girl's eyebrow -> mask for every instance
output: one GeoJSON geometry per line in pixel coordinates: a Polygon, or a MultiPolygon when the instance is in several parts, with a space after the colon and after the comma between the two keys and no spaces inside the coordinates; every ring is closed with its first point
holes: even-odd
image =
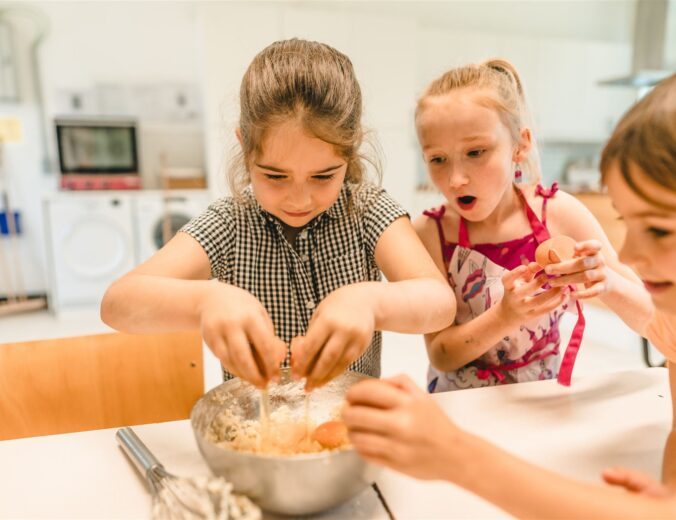
{"type": "MultiPolygon", "coordinates": [[[[279,173],[287,174],[290,173],[286,170],[267,165],[256,163],[254,163],[257,167],[279,173]]],[[[319,171],[312,172],[313,175],[327,173],[334,170],[340,168],[344,164],[339,164],[323,169],[319,171]]]]}
{"type": "Polygon", "coordinates": [[[470,142],[471,141],[478,141],[486,139],[490,139],[490,135],[473,135],[462,138],[462,141],[470,142]]]}

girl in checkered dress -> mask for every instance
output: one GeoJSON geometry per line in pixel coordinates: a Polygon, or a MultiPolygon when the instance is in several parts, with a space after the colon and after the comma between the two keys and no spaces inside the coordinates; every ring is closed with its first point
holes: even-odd
{"type": "Polygon", "coordinates": [[[254,58],[243,78],[240,90],[241,113],[236,133],[240,148],[228,171],[232,196],[218,200],[192,221],[150,259],[111,285],[104,298],[100,314],[113,328],[133,332],[165,331],[199,327],[208,346],[223,364],[226,378],[234,374],[260,387],[278,377],[280,365],[291,365],[294,376],[307,378],[308,389],[325,383],[349,367],[377,377],[380,369],[381,330],[427,334],[450,325],[456,311],[452,292],[417,236],[404,209],[381,188],[367,180],[361,120],[362,96],[349,58],[325,44],[294,39],[273,43],[254,58]],[[381,270],[390,283],[380,283],[381,270]]]}

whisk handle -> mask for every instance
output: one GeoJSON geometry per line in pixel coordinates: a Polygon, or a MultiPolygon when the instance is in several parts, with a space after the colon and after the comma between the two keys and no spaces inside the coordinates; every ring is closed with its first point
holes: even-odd
{"type": "Polygon", "coordinates": [[[126,454],[132,461],[141,474],[145,477],[150,470],[157,467],[163,468],[162,464],[155,457],[129,426],[116,431],[116,436],[118,443],[126,454]]]}

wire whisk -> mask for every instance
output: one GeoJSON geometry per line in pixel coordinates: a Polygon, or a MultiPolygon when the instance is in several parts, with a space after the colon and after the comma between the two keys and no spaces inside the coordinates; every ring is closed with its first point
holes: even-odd
{"type": "Polygon", "coordinates": [[[145,478],[151,490],[153,499],[152,512],[152,519],[183,520],[193,519],[216,520],[261,520],[262,516],[260,509],[247,496],[234,494],[232,484],[221,477],[211,477],[205,476],[189,478],[178,477],[168,472],[138,437],[132,429],[127,427],[116,431],[116,437],[125,454],[131,459],[137,469],[145,478]]]}

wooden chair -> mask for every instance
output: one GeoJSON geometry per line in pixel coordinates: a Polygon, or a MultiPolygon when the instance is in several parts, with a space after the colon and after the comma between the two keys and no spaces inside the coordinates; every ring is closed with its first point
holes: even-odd
{"type": "Polygon", "coordinates": [[[202,341],[199,332],[138,335],[116,333],[5,344],[0,345],[0,440],[183,419],[187,418],[194,403],[204,393],[202,349],[202,341]]]}

